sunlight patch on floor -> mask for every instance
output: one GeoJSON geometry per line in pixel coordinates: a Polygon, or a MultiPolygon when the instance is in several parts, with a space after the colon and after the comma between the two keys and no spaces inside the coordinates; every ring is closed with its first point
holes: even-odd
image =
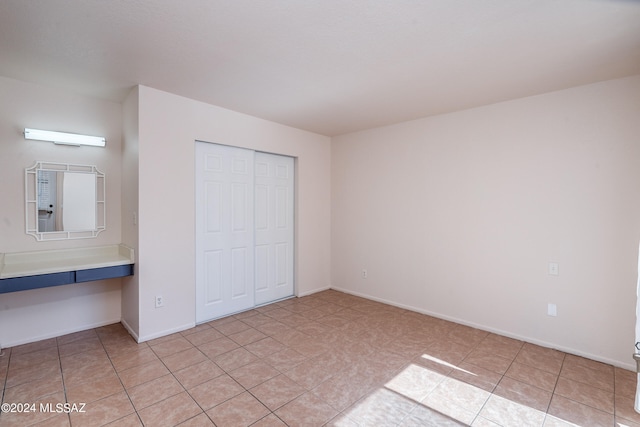
{"type": "Polygon", "coordinates": [[[445,361],[435,357],[425,354],[424,353],[421,357],[426,360],[434,362],[447,367],[453,369],[475,376],[476,374],[445,361]]]}
{"type": "MultiPolygon", "coordinates": [[[[478,387],[447,376],[420,365],[411,363],[383,386],[370,393],[333,422],[334,427],[350,427],[358,425],[383,425],[392,420],[404,420],[399,426],[454,426],[465,425],[477,427],[507,426],[528,427],[581,427],[538,410],[491,393],[478,387]]],[[[425,354],[422,358],[475,376],[475,374],[432,356],[425,354]]],[[[622,424],[617,423],[619,427],[629,427],[622,424]]]]}

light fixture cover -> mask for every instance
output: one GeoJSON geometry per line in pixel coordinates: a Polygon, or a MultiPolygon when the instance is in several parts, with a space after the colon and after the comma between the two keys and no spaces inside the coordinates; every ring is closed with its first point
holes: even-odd
{"type": "Polygon", "coordinates": [[[106,139],[102,137],[68,133],[25,128],[24,133],[25,139],[55,142],[56,144],[75,145],[77,146],[82,145],[104,147],[106,143],[106,139]]]}

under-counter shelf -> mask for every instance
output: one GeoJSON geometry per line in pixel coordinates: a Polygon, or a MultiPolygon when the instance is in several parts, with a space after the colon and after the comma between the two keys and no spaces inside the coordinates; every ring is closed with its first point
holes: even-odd
{"type": "Polygon", "coordinates": [[[72,249],[0,254],[0,293],[12,292],[54,286],[120,277],[132,275],[135,258],[133,249],[123,245],[110,245],[106,246],[72,249]]]}

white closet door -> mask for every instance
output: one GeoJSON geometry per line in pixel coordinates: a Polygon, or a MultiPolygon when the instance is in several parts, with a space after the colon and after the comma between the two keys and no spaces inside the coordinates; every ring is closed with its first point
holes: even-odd
{"type": "Polygon", "coordinates": [[[254,304],[254,151],[221,145],[196,142],[196,321],[201,322],[251,308],[254,304]]]}
{"type": "Polygon", "coordinates": [[[292,296],[294,291],[294,159],[290,157],[256,152],[255,157],[255,301],[257,305],[292,296]]]}

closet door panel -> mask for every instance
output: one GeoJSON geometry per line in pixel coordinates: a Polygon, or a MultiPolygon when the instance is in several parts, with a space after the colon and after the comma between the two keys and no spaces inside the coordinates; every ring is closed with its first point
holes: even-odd
{"type": "Polygon", "coordinates": [[[201,322],[251,308],[254,304],[254,180],[253,174],[254,151],[202,142],[196,142],[196,308],[196,321],[201,322]]]}
{"type": "Polygon", "coordinates": [[[196,322],[203,322],[291,296],[294,291],[294,158],[257,152],[250,150],[201,142],[196,142],[196,322]]]}
{"type": "Polygon", "coordinates": [[[290,157],[258,152],[255,156],[256,220],[255,234],[256,250],[256,278],[255,301],[257,305],[262,304],[292,296],[294,292],[294,160],[290,157]]]}

